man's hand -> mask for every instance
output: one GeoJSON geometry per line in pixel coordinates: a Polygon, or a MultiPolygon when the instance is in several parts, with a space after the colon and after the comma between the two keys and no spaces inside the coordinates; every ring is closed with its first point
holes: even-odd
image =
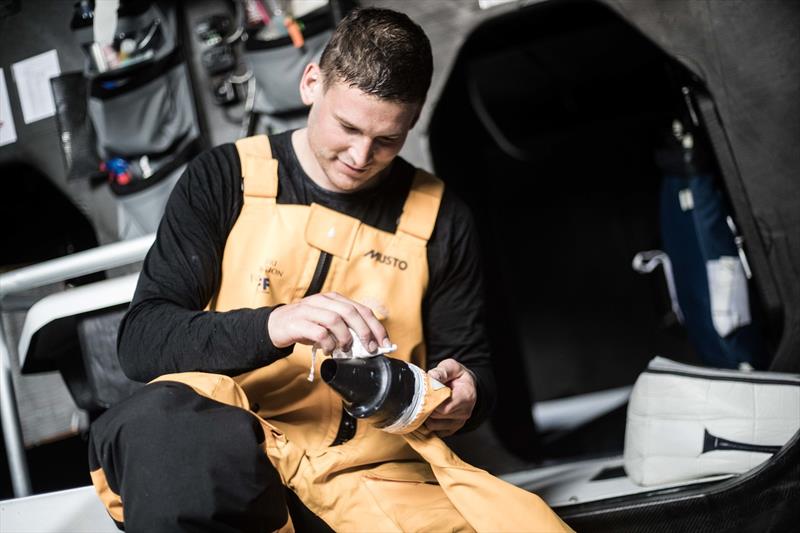
{"type": "Polygon", "coordinates": [[[469,370],[454,359],[450,358],[442,361],[434,368],[428,371],[429,376],[452,388],[451,397],[445,401],[430,415],[424,425],[440,437],[445,437],[451,435],[460,429],[464,425],[471,415],[477,399],[477,393],[475,379],[469,370]]]}
{"type": "Polygon", "coordinates": [[[352,329],[360,338],[363,345],[372,352],[389,342],[386,330],[375,316],[370,308],[333,292],[306,297],[294,304],[289,304],[275,308],[268,318],[267,332],[275,347],[283,348],[296,343],[318,346],[325,354],[331,354],[337,347],[346,350],[350,348],[353,339],[348,328],[352,329]]]}

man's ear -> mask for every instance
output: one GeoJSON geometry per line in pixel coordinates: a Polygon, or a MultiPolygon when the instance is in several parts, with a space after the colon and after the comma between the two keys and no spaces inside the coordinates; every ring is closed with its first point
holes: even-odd
{"type": "Polygon", "coordinates": [[[306,105],[311,105],[315,100],[318,94],[320,94],[323,89],[323,84],[322,73],[317,63],[309,63],[305,68],[300,83],[300,93],[302,101],[306,105]]]}

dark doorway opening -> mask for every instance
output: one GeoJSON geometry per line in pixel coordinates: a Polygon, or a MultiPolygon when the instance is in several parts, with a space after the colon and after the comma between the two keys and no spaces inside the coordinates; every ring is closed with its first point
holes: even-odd
{"type": "MultiPolygon", "coordinates": [[[[685,82],[702,91],[702,86],[688,71],[605,6],[591,1],[534,4],[491,20],[478,27],[465,43],[433,113],[429,133],[435,171],[471,206],[481,235],[490,319],[489,329],[500,393],[493,423],[504,443],[523,458],[542,458],[541,444],[530,421],[530,403],[632,384],[651,358],[657,355],[699,365],[697,354],[672,310],[664,276],[642,276],[630,267],[635,253],[660,248],[659,208],[660,172],[653,157],[679,108],[686,105],[680,89],[685,82]]],[[[621,452],[625,410],[610,419],[610,440],[595,432],[583,444],[571,445],[571,453],[621,452]],[[593,442],[604,442],[604,450],[591,449],[593,442]]]]}

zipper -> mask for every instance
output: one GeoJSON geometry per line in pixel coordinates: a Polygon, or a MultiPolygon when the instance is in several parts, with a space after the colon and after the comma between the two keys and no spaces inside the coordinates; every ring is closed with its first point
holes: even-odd
{"type": "Polygon", "coordinates": [[[323,285],[328,273],[332,259],[332,255],[329,253],[324,251],[320,251],[320,256],[310,284],[304,295],[304,297],[310,296],[319,293],[323,285]]]}
{"type": "MultiPolygon", "coordinates": [[[[320,251],[320,256],[313,275],[312,280],[307,290],[304,295],[304,297],[319,293],[324,283],[330,268],[332,260],[332,255],[324,251],[320,251]]],[[[342,414],[337,432],[331,446],[336,446],[344,443],[352,439],[356,433],[357,425],[357,420],[348,413],[342,408],[342,414]]]]}
{"type": "Polygon", "coordinates": [[[357,419],[350,415],[346,410],[342,409],[342,415],[336,437],[334,439],[331,446],[337,446],[345,443],[353,438],[356,432],[357,426],[357,419]]]}

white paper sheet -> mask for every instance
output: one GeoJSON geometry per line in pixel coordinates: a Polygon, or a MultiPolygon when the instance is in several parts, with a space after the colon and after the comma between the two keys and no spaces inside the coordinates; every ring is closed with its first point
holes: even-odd
{"type": "Polygon", "coordinates": [[[11,143],[16,142],[17,138],[14,121],[11,109],[10,100],[5,78],[4,69],[0,68],[0,146],[6,145],[11,143]]]}
{"type": "Polygon", "coordinates": [[[11,65],[20,100],[24,121],[27,124],[55,115],[55,106],[49,80],[61,74],[56,49],[37,55],[11,65]]]}
{"type": "Polygon", "coordinates": [[[100,2],[96,2],[95,5],[93,20],[93,31],[94,41],[102,45],[109,45],[113,42],[118,22],[118,16],[119,0],[105,0],[100,2]]]}

